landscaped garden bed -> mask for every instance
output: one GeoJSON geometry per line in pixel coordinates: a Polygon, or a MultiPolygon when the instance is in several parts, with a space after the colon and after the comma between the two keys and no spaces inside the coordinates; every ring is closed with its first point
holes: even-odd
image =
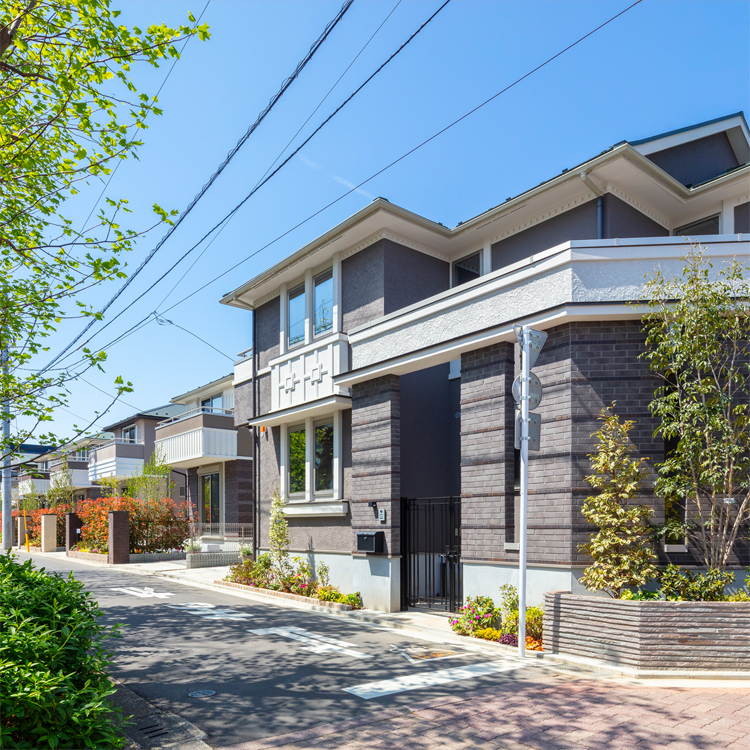
{"type": "MultiPolygon", "coordinates": [[[[465,605],[460,608],[458,616],[450,620],[452,630],[459,634],[478,638],[510,646],[518,646],[518,628],[519,612],[518,593],[515,586],[507,584],[500,587],[501,603],[500,607],[496,607],[492,599],[484,596],[467,597],[465,605]]],[[[542,651],[542,624],[543,610],[538,607],[527,607],[526,612],[526,632],[525,649],[535,651],[542,651]]]]}
{"type": "Polygon", "coordinates": [[[255,593],[277,597],[305,603],[313,603],[333,609],[341,611],[351,611],[359,607],[354,607],[350,604],[336,601],[327,601],[308,596],[304,596],[282,591],[274,590],[251,585],[237,583],[225,580],[223,581],[216,581],[215,583],[226,586],[255,593]]]}

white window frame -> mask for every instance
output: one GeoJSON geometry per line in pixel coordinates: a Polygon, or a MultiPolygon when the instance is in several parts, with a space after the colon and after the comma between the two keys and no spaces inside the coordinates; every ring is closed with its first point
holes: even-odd
{"type": "Polygon", "coordinates": [[[198,502],[196,510],[199,519],[201,516],[201,506],[202,502],[201,491],[201,477],[213,474],[219,474],[219,525],[225,524],[225,490],[224,463],[220,464],[213,464],[200,467],[197,470],[197,488],[198,502]]]}
{"type": "Polygon", "coordinates": [[[343,412],[339,410],[330,415],[308,418],[303,421],[280,425],[281,440],[280,453],[280,488],[282,496],[290,503],[328,502],[343,499],[343,483],[342,470],[343,412]],[[326,424],[333,422],[333,490],[316,493],[314,487],[315,429],[315,425],[326,424]],[[305,493],[290,494],[290,459],[289,452],[290,446],[289,433],[303,427],[305,431],[305,493]]]}
{"type": "Polygon", "coordinates": [[[336,328],[335,314],[336,302],[335,298],[336,286],[333,279],[334,271],[333,265],[314,274],[312,279],[311,300],[312,304],[311,319],[311,335],[313,339],[320,339],[331,334],[336,328]],[[315,294],[317,286],[316,281],[321,275],[329,274],[332,282],[331,327],[319,333],[315,333],[315,294]]]}
{"type": "Polygon", "coordinates": [[[451,262],[450,266],[451,280],[451,288],[455,288],[457,286],[455,282],[455,272],[456,264],[460,263],[473,257],[478,255],[479,263],[479,278],[486,273],[485,268],[486,261],[485,258],[487,254],[486,250],[484,247],[473,251],[451,262]]]}

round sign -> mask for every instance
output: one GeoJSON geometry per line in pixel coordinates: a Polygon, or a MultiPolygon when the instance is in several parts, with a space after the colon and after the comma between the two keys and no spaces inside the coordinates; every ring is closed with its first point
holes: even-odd
{"type": "Polygon", "coordinates": [[[215,691],[209,690],[199,690],[188,693],[188,696],[194,698],[204,698],[212,696],[216,694],[215,691]]]}
{"type": "MultiPolygon", "coordinates": [[[[529,383],[529,410],[532,411],[538,407],[542,400],[542,386],[538,377],[531,371],[529,383]]],[[[521,375],[519,374],[515,379],[512,386],[512,394],[516,402],[520,404],[521,398],[521,375]]]]}

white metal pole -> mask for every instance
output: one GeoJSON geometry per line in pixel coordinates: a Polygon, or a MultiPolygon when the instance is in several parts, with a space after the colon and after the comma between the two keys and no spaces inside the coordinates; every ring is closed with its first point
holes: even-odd
{"type": "Polygon", "coordinates": [[[519,600],[518,623],[518,652],[520,658],[525,656],[526,581],[527,531],[528,465],[529,411],[529,396],[530,374],[529,360],[530,350],[530,326],[524,325],[523,330],[521,388],[521,404],[520,477],[521,492],[519,556],[519,600]]]}
{"type": "MultiPolygon", "coordinates": [[[[9,417],[10,407],[10,402],[6,394],[1,406],[3,412],[2,431],[4,442],[4,450],[6,454],[3,461],[2,476],[2,550],[6,551],[12,549],[13,533],[13,524],[11,502],[11,459],[9,442],[11,425],[9,417]]],[[[8,361],[8,349],[3,346],[0,356],[3,372],[7,371],[8,361]]]]}

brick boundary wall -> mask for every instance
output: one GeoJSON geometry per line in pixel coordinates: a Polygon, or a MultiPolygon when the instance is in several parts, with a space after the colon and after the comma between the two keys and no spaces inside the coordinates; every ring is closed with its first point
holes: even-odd
{"type": "Polygon", "coordinates": [[[570,594],[565,592],[549,592],[545,594],[543,648],[547,652],[598,659],[641,670],[703,670],[750,671],[750,602],[632,601],[570,594]]]}

